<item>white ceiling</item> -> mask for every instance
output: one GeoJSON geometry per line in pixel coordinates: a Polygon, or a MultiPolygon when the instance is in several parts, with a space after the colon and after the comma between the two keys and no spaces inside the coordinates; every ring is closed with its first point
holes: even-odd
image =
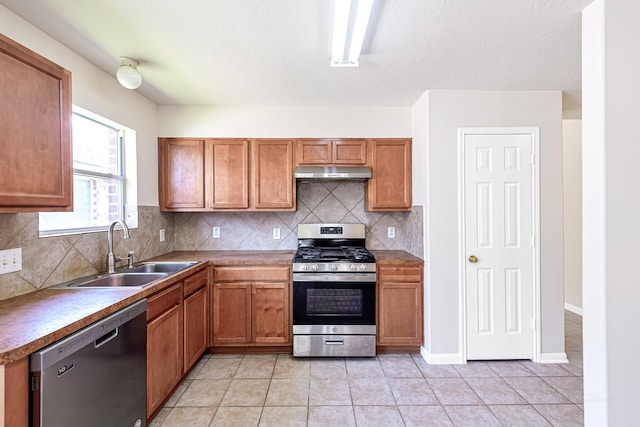
{"type": "Polygon", "coordinates": [[[115,75],[119,55],[139,59],[144,82],[139,92],[159,105],[287,106],[411,106],[427,89],[532,90],[563,90],[565,117],[579,117],[581,101],[581,10],[593,0],[375,0],[370,25],[358,68],[329,68],[334,1],[328,0],[0,0],[2,4],[110,74],[115,75]]]}

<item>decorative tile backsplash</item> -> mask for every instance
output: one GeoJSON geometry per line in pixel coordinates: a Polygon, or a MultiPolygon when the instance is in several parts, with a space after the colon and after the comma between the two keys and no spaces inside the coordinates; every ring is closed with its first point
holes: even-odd
{"type": "MultiPolygon", "coordinates": [[[[27,293],[88,275],[104,271],[107,249],[107,239],[106,232],[101,232],[41,238],[38,237],[38,213],[21,213],[17,214],[0,214],[0,249],[22,248],[23,262],[23,271],[0,275],[0,300],[27,293]]],[[[114,252],[123,258],[132,249],[136,260],[140,260],[159,255],[173,250],[173,219],[171,214],[161,213],[158,207],[146,206],[139,206],[138,229],[130,229],[130,239],[123,239],[119,229],[114,232],[114,252]],[[166,238],[164,243],[159,242],[158,234],[161,228],[165,228],[166,238]]]]}
{"type": "MultiPolygon", "coordinates": [[[[157,206],[139,206],[139,228],[130,230],[131,239],[123,239],[121,229],[114,232],[115,254],[124,257],[130,249],[134,251],[136,260],[142,260],[175,250],[295,250],[297,245],[297,224],[302,223],[364,223],[367,231],[366,247],[370,249],[400,249],[423,258],[423,208],[415,205],[410,212],[365,212],[364,207],[364,184],[351,182],[331,183],[299,183],[297,189],[297,212],[161,213],[157,206]],[[211,238],[214,225],[221,228],[220,239],[211,238]],[[387,238],[387,227],[395,226],[395,238],[387,238]],[[273,228],[280,228],[281,240],[272,239],[273,228]],[[165,229],[166,241],[160,244],[158,236],[161,228],[165,229]]],[[[104,271],[107,248],[106,232],[38,238],[38,213],[0,214],[0,249],[23,248],[23,271],[0,275],[0,300],[35,291],[81,277],[104,271]]]]}
{"type": "Polygon", "coordinates": [[[302,223],[364,223],[367,231],[366,247],[370,249],[393,249],[404,250],[423,259],[423,210],[421,206],[414,206],[411,212],[366,212],[364,208],[364,184],[353,182],[332,182],[328,183],[299,183],[297,189],[297,212],[226,212],[204,213],[174,213],[175,241],[175,250],[294,250],[297,246],[297,224],[302,223]],[[387,238],[387,227],[395,227],[395,238],[387,238]],[[212,238],[212,227],[220,227],[220,238],[212,238]],[[281,239],[277,240],[272,238],[273,228],[279,228],[281,239]]]}

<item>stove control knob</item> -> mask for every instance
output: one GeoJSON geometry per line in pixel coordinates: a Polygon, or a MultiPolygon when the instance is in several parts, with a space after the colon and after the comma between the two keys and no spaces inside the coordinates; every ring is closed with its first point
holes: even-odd
{"type": "Polygon", "coordinates": [[[302,265],[301,269],[303,270],[301,271],[308,271],[309,268],[307,264],[303,264],[305,265],[302,265]]]}
{"type": "Polygon", "coordinates": [[[312,264],[310,268],[311,268],[311,270],[315,272],[316,270],[317,272],[319,267],[318,264],[312,264]]]}
{"type": "Polygon", "coordinates": [[[336,271],[338,267],[337,266],[336,264],[332,264],[331,266],[331,270],[334,271],[336,271]]]}
{"type": "Polygon", "coordinates": [[[366,270],[366,266],[365,264],[361,264],[360,263],[359,268],[361,271],[365,271],[366,270]]]}
{"type": "Polygon", "coordinates": [[[353,271],[357,270],[357,266],[355,264],[351,264],[350,266],[350,270],[353,271]]]}

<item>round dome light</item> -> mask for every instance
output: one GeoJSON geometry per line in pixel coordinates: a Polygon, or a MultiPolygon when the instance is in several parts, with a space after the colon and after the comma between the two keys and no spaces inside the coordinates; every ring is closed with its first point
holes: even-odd
{"type": "Polygon", "coordinates": [[[140,87],[142,83],[142,77],[137,68],[139,64],[138,61],[125,57],[121,57],[120,62],[121,64],[116,73],[117,80],[125,88],[134,90],[140,87]]]}

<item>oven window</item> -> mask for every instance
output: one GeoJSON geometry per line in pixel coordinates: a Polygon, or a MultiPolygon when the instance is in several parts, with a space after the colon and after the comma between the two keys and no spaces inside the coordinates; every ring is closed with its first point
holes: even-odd
{"type": "Polygon", "coordinates": [[[375,295],[376,283],[366,282],[299,282],[294,279],[293,284],[293,325],[375,325],[375,312],[376,308],[375,295]]]}
{"type": "Polygon", "coordinates": [[[307,289],[307,299],[306,310],[308,316],[337,316],[344,315],[362,317],[363,294],[362,289],[324,289],[307,289]]]}

